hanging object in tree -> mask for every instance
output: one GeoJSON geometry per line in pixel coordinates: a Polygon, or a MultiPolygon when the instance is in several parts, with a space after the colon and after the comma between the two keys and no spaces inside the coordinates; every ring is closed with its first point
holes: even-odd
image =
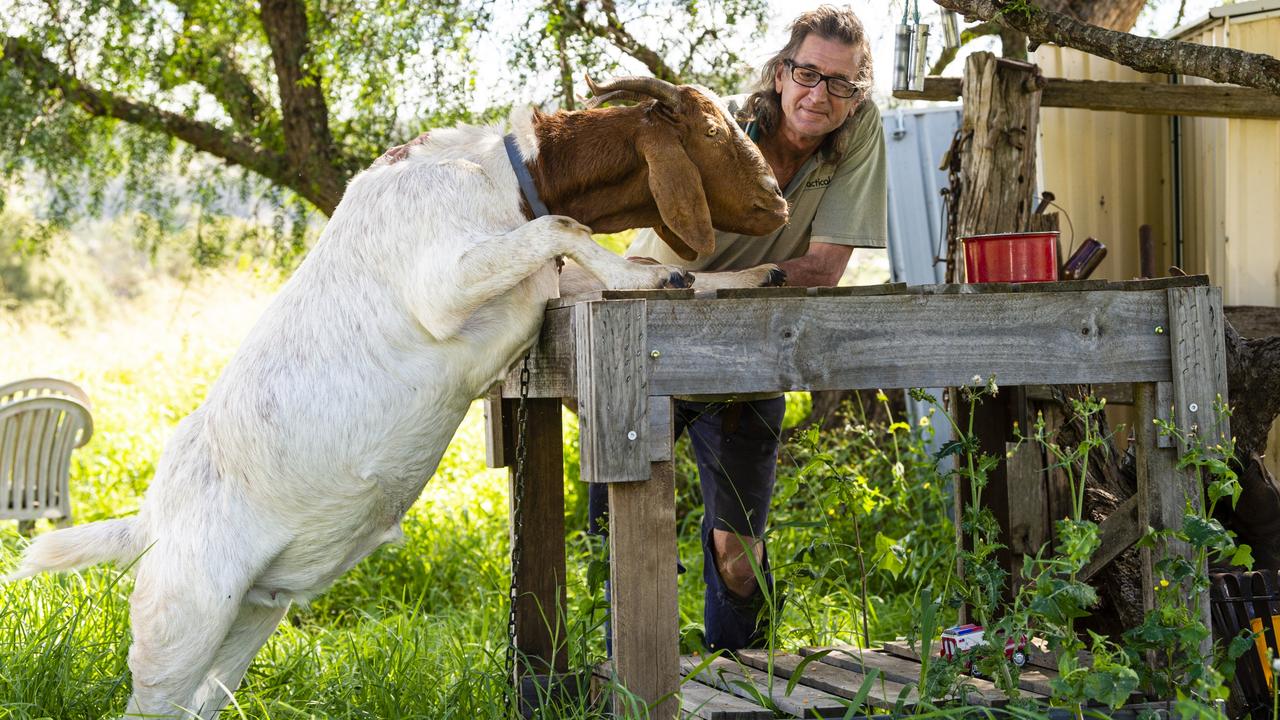
{"type": "Polygon", "coordinates": [[[904,5],[904,11],[902,19],[895,32],[895,57],[893,91],[904,91],[910,89],[914,57],[913,46],[915,38],[915,34],[911,25],[909,12],[910,4],[909,0],[904,5]]]}
{"type": "Polygon", "coordinates": [[[917,23],[915,29],[913,47],[915,54],[912,70],[910,86],[911,90],[919,92],[924,90],[925,77],[927,73],[927,50],[929,31],[929,25],[917,23]]]}
{"type": "Polygon", "coordinates": [[[941,14],[941,23],[943,31],[944,45],[945,49],[954,49],[960,47],[960,33],[958,16],[954,10],[942,9],[941,14]]]}

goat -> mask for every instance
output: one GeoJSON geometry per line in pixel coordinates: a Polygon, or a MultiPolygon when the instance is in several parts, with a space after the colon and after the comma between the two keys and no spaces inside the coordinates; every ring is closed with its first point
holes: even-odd
{"type": "Polygon", "coordinates": [[[512,112],[508,124],[536,192],[555,215],[532,218],[536,198],[523,196],[499,126],[439,129],[387,154],[353,179],[318,242],[250,332],[199,408],[181,422],[162,455],[139,515],[50,532],[33,541],[10,579],[104,562],[138,560],[131,602],[133,687],[129,715],[216,717],[292,601],[305,602],[382,544],[399,539],[401,519],[433,473],[472,400],[483,394],[536,339],[547,300],[557,295],[555,258],[568,255],[609,288],[646,288],[684,281],[678,268],[631,264],[593,243],[587,225],[602,231],[661,224],[684,252],[704,252],[714,244],[713,227],[764,234],[785,220],[786,206],[765,161],[708,92],[645,78],[621,78],[596,89],[651,97],[643,105],[549,114],[527,109],[512,112]]]}

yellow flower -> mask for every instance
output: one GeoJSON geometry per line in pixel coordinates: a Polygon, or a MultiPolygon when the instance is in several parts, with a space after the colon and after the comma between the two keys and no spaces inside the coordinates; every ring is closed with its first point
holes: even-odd
{"type": "Polygon", "coordinates": [[[925,482],[924,484],[923,482],[922,488],[928,490],[931,486],[930,482],[925,482]]]}
{"type": "Polygon", "coordinates": [[[1168,587],[1170,583],[1167,579],[1162,578],[1160,581],[1160,587],[1164,588],[1168,587]]]}
{"type": "Polygon", "coordinates": [[[927,416],[923,416],[919,419],[918,423],[920,427],[927,427],[931,424],[929,419],[927,416]]]}
{"type": "Polygon", "coordinates": [[[898,430],[909,431],[910,427],[905,422],[898,421],[891,424],[888,430],[892,434],[898,430]]]}
{"type": "Polygon", "coordinates": [[[876,400],[880,402],[887,402],[888,398],[886,394],[882,391],[877,391],[876,400]]]}

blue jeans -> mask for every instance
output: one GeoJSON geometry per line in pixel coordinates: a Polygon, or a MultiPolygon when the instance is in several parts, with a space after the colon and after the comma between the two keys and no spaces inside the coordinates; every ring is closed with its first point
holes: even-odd
{"type": "MultiPolygon", "coordinates": [[[[696,459],[705,509],[701,530],[704,559],[704,624],[708,648],[732,650],[762,645],[765,637],[760,617],[766,597],[759,587],[751,597],[741,599],[729,590],[717,569],[711,530],[719,529],[750,538],[763,538],[776,476],[776,463],[786,399],[779,398],[733,403],[675,401],[674,424],[675,437],[688,430],[696,459]]],[[[589,525],[592,533],[604,534],[598,521],[607,511],[607,486],[593,484],[589,489],[589,525]]],[[[772,590],[773,582],[766,549],[761,566],[765,587],[772,590]]]]}

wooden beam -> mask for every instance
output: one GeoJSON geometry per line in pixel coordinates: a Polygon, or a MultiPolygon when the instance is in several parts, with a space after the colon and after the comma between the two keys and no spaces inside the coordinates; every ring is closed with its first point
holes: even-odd
{"type": "MultiPolygon", "coordinates": [[[[1025,292],[952,295],[941,294],[718,300],[652,300],[646,301],[648,392],[650,396],[807,390],[912,387],[943,387],[969,384],[973,376],[995,374],[1000,385],[1130,382],[1166,382],[1172,379],[1168,334],[1168,291],[1109,292],[1025,292]]],[[[575,343],[566,308],[547,313],[534,361],[531,397],[571,397],[583,375],[573,366],[572,351],[550,350],[575,343]],[[542,347],[567,359],[559,367],[541,357],[542,347]]],[[[510,376],[502,389],[507,398],[518,391],[510,376]]]]}
{"type": "MultiPolygon", "coordinates": [[[[1073,108],[1143,114],[1260,119],[1280,119],[1280,97],[1262,90],[1226,85],[1194,85],[1054,79],[1049,79],[1042,93],[1041,107],[1073,108]]],[[[893,94],[896,98],[937,101],[957,101],[961,95],[961,79],[949,77],[928,77],[923,92],[898,91],[893,94]]]]}
{"type": "Polygon", "coordinates": [[[577,370],[578,408],[580,426],[581,480],[592,483],[640,481],[649,479],[650,467],[647,366],[646,321],[646,300],[603,300],[581,303],[574,307],[578,365],[577,370]]]}
{"type": "Polygon", "coordinates": [[[1135,495],[1117,507],[1100,525],[1099,530],[1101,544],[1094,556],[1077,577],[1082,581],[1086,581],[1139,540],[1146,528],[1138,525],[1138,496],[1135,495]]]}
{"type": "Polygon", "coordinates": [[[619,684],[648,706],[648,713],[623,711],[628,707],[624,696],[615,693],[614,708],[619,717],[647,717],[653,720],[668,720],[677,714],[680,705],[675,695],[680,686],[678,635],[676,524],[674,492],[674,471],[671,461],[651,465],[652,477],[644,482],[609,484],[609,532],[614,676],[619,684]]]}

